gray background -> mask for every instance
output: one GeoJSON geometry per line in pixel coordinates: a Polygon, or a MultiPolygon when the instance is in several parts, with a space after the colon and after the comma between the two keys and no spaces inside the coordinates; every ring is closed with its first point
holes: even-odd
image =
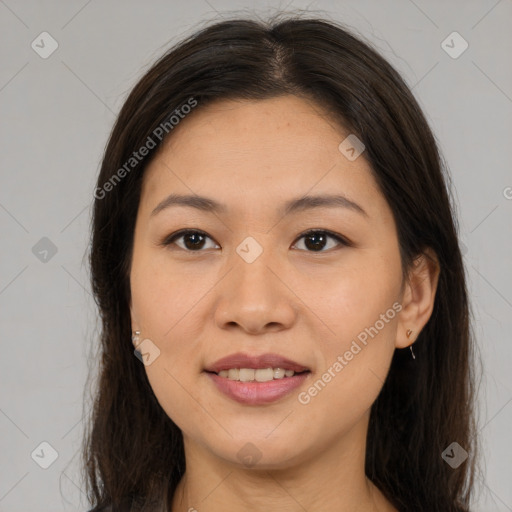
{"type": "MultiPolygon", "coordinates": [[[[257,2],[226,0],[150,1],[0,1],[0,84],[1,152],[0,223],[2,236],[0,278],[0,313],[3,355],[0,361],[0,512],[87,510],[79,468],[79,450],[83,427],[82,408],[88,356],[98,325],[88,282],[87,260],[89,219],[93,188],[104,145],[122,101],[145,69],[168,47],[195,29],[199,21],[226,16],[239,9],[263,13],[283,9],[309,8],[347,24],[376,45],[383,55],[403,74],[427,114],[451,170],[474,312],[474,324],[484,364],[484,375],[480,396],[480,427],[485,458],[476,511],[512,511],[511,460],[512,388],[511,365],[512,293],[511,251],[512,175],[510,171],[512,131],[512,0],[444,1],[317,1],[257,2]],[[30,45],[45,30],[59,43],[56,51],[44,60],[30,45]],[[450,57],[441,43],[456,30],[470,46],[457,58],[450,57]],[[59,456],[46,470],[36,463],[50,462],[51,450],[41,443],[48,442],[59,456]]],[[[446,40],[452,54],[462,49],[462,39],[446,40]]],[[[45,52],[51,47],[45,38],[45,52]]]]}

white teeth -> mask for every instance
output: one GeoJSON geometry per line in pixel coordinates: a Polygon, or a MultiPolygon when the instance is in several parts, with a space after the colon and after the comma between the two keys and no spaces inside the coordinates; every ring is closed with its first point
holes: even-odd
{"type": "Polygon", "coordinates": [[[228,373],[227,377],[231,380],[239,380],[239,369],[230,369],[229,371],[228,369],[228,373]]]}
{"type": "Polygon", "coordinates": [[[218,371],[218,376],[232,380],[246,382],[250,382],[254,381],[261,382],[265,382],[286,377],[291,377],[296,373],[292,370],[287,370],[280,368],[272,368],[259,369],[253,369],[243,368],[239,369],[235,368],[227,370],[218,371]]]}
{"type": "Polygon", "coordinates": [[[273,380],[274,371],[273,368],[268,368],[266,369],[257,369],[255,372],[255,380],[259,382],[265,382],[273,380]]]}
{"type": "Polygon", "coordinates": [[[239,370],[239,380],[245,382],[249,381],[253,381],[255,377],[255,370],[253,369],[247,369],[243,368],[239,370]]]}
{"type": "Polygon", "coordinates": [[[274,371],[274,376],[273,374],[274,379],[280,379],[284,377],[286,372],[285,371],[284,369],[279,368],[275,368],[274,371]]]}

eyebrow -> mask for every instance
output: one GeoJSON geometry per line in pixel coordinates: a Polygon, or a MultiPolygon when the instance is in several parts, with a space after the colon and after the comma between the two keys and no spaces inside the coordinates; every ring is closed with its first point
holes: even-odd
{"type": "MultiPolygon", "coordinates": [[[[313,195],[290,200],[285,203],[282,209],[282,215],[318,208],[346,208],[368,217],[367,212],[358,204],[349,199],[343,195],[313,195]]],[[[202,211],[216,213],[226,213],[227,207],[213,199],[197,195],[192,195],[170,194],[157,205],[151,213],[151,217],[168,208],[178,206],[182,206],[194,208],[202,211]]]]}

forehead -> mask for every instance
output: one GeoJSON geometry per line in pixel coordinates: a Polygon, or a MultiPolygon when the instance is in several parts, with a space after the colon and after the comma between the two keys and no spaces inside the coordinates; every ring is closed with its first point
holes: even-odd
{"type": "Polygon", "coordinates": [[[368,193],[379,194],[368,164],[362,156],[351,162],[337,148],[350,133],[338,124],[318,104],[293,96],[282,96],[266,100],[221,100],[205,107],[199,106],[175,128],[146,170],[143,186],[143,197],[155,199],[173,191],[211,195],[228,204],[239,203],[247,208],[253,205],[246,200],[250,197],[261,204],[280,198],[295,197],[299,194],[340,192],[350,197],[368,193]]]}

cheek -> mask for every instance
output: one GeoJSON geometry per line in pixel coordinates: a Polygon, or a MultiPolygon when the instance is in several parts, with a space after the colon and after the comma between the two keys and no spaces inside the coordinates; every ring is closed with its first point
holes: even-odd
{"type": "Polygon", "coordinates": [[[323,293],[312,296],[312,304],[317,304],[314,310],[329,329],[325,338],[319,339],[315,345],[316,358],[319,362],[318,374],[315,385],[306,391],[303,402],[320,405],[318,415],[328,403],[335,405],[339,410],[352,409],[355,414],[361,414],[370,407],[377,396],[385,380],[395,347],[396,328],[398,316],[401,306],[398,300],[400,296],[401,272],[399,259],[393,254],[389,254],[387,258],[368,254],[344,268],[337,279],[331,279],[323,293]]]}
{"type": "Polygon", "coordinates": [[[390,324],[394,324],[396,312],[392,305],[399,299],[401,279],[400,262],[394,257],[383,259],[380,255],[368,254],[358,254],[344,262],[339,268],[324,275],[317,275],[315,280],[308,281],[307,285],[301,290],[301,296],[307,297],[307,304],[328,328],[328,346],[343,347],[362,332],[378,323],[377,329],[388,334],[390,324]],[[384,322],[380,318],[385,315],[384,322]]]}
{"type": "Polygon", "coordinates": [[[163,262],[158,262],[142,252],[134,255],[130,279],[133,313],[140,325],[143,340],[149,339],[158,356],[145,369],[149,382],[158,401],[168,416],[181,428],[185,428],[189,432],[195,428],[190,422],[190,417],[200,417],[205,411],[200,405],[201,399],[194,391],[195,380],[200,373],[201,367],[196,340],[200,339],[201,329],[205,319],[198,319],[201,309],[201,300],[213,286],[213,281],[206,276],[192,280],[192,276],[183,273],[171,268],[163,262]]]}
{"type": "MultiPolygon", "coordinates": [[[[325,322],[336,333],[322,340],[318,340],[315,347],[316,357],[319,365],[310,384],[297,398],[303,409],[302,413],[317,418],[318,423],[324,425],[323,435],[327,437],[348,430],[367,413],[376,399],[385,381],[394,351],[397,317],[401,307],[397,300],[396,288],[391,282],[375,281],[372,288],[357,286],[357,281],[348,280],[340,284],[338,288],[331,291],[337,299],[330,302],[329,311],[323,310],[325,322]]],[[[316,427],[312,425],[307,428],[306,435],[313,435],[316,427]]]]}
{"type": "Polygon", "coordinates": [[[213,284],[212,276],[202,276],[195,272],[193,276],[184,272],[182,267],[176,269],[158,255],[152,256],[141,251],[141,255],[134,258],[131,275],[131,287],[133,311],[140,323],[143,335],[152,339],[160,344],[166,344],[172,341],[173,347],[179,350],[179,343],[175,343],[177,338],[183,340],[183,329],[194,328],[197,324],[188,321],[189,317],[194,315],[196,308],[213,284]],[[176,336],[176,332],[181,332],[180,336],[176,336]]]}

